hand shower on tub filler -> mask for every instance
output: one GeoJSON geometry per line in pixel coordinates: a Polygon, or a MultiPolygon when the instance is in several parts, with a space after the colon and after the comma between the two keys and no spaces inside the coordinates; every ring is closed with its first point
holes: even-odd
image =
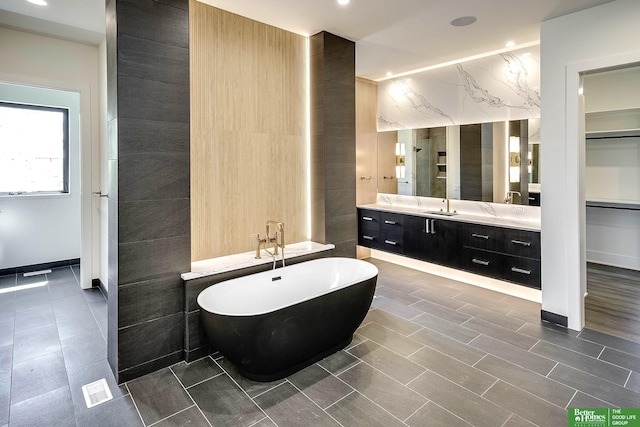
{"type": "Polygon", "coordinates": [[[270,220],[266,222],[266,232],[265,237],[261,239],[259,234],[252,235],[256,238],[257,243],[255,259],[261,259],[261,248],[273,258],[273,269],[276,269],[276,257],[280,251],[281,255],[282,267],[285,267],[285,259],[284,255],[285,243],[284,224],[281,222],[270,220]],[[274,250],[270,252],[269,247],[274,250]],[[272,231],[274,227],[276,231],[272,231]]]}

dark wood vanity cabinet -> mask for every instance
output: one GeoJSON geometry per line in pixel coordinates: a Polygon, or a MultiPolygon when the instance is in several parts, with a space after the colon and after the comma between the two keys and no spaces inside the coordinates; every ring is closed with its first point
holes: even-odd
{"type": "Polygon", "coordinates": [[[371,210],[358,209],[359,225],[358,244],[363,246],[399,254],[404,254],[404,221],[406,216],[402,214],[371,210]]]}
{"type": "Polygon", "coordinates": [[[540,289],[540,252],[540,232],[466,223],[461,226],[459,230],[460,245],[462,246],[462,254],[460,268],[472,272],[540,289]]]}
{"type": "Polygon", "coordinates": [[[540,232],[463,222],[454,220],[402,214],[366,209],[358,209],[359,223],[359,245],[407,256],[416,259],[536,288],[541,288],[540,270],[540,232]]]}
{"type": "Polygon", "coordinates": [[[406,225],[405,230],[405,255],[417,259],[425,261],[449,266],[453,266],[452,262],[456,257],[452,255],[455,252],[457,239],[455,227],[455,222],[444,220],[418,216],[406,215],[405,220],[406,225]]]}

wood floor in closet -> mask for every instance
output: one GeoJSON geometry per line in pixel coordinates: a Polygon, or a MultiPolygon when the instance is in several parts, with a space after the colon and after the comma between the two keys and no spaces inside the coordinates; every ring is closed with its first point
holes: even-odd
{"type": "Polygon", "coordinates": [[[619,268],[591,263],[587,264],[587,287],[588,295],[585,301],[585,327],[591,329],[613,335],[640,343],[640,271],[619,268]]]}

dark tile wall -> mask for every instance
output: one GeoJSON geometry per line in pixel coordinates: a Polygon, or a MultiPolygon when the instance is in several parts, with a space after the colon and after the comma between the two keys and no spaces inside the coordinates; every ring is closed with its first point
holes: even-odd
{"type": "Polygon", "coordinates": [[[311,128],[311,191],[312,241],[335,244],[334,256],[355,257],[357,238],[355,140],[355,43],[324,31],[310,37],[311,128]]]}
{"type": "Polygon", "coordinates": [[[493,202],[493,127],[493,123],[490,122],[481,124],[481,159],[482,163],[481,167],[482,181],[482,201],[489,202],[493,202]]]}
{"type": "Polygon", "coordinates": [[[180,274],[190,270],[190,253],[189,52],[189,0],[107,0],[107,48],[109,155],[109,304],[108,359],[118,381],[123,382],[182,360],[184,356],[184,294],[180,274]]]}
{"type": "Polygon", "coordinates": [[[482,161],[481,138],[481,124],[460,125],[460,177],[461,199],[466,200],[482,200],[482,161]]]}

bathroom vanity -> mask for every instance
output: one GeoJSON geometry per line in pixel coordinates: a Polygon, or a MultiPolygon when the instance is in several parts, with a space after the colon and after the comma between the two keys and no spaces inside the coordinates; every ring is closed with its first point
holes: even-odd
{"type": "Polygon", "coordinates": [[[538,289],[541,289],[540,230],[532,223],[520,222],[498,218],[465,214],[447,215],[446,211],[442,212],[423,209],[395,207],[391,208],[375,204],[358,207],[358,244],[373,249],[389,252],[427,262],[441,265],[538,289]]]}

